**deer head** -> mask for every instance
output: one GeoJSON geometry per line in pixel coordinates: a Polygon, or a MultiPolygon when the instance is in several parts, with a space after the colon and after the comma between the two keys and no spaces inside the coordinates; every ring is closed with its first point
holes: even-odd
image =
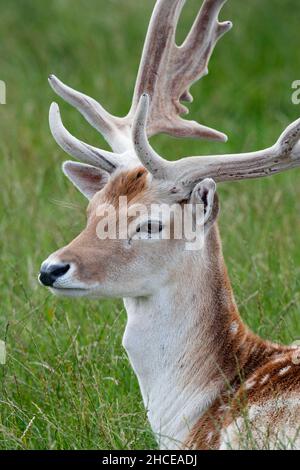
{"type": "Polygon", "coordinates": [[[188,204],[191,208],[193,224],[202,229],[206,239],[218,215],[218,203],[215,182],[253,178],[271,175],[300,165],[300,119],[293,123],[285,130],[273,146],[256,152],[240,154],[191,157],[172,162],[165,160],[155,152],[148,142],[148,138],[159,133],[166,133],[173,136],[198,138],[225,141],[227,137],[222,133],[179,116],[188,112],[182,101],[193,101],[189,89],[192,84],[206,74],[209,59],[219,38],[231,28],[231,22],[218,22],[218,15],[226,0],[205,0],[185,41],[179,47],[175,42],[176,27],[185,0],[157,0],[147,34],[130,110],[127,116],[121,118],[109,114],[101,105],[91,98],[68,87],[52,75],[48,80],[54,91],[70,104],[76,107],[89,123],[101,133],[110,145],[112,152],[104,151],[89,145],[75,138],[63,126],[57,104],[53,103],[50,109],[50,128],[57,143],[68,153],[84,163],[68,161],[63,164],[63,172],[89,200],[87,212],[87,226],[79,236],[65,247],[52,254],[42,265],[40,273],[40,283],[50,287],[54,294],[121,297],[135,297],[149,295],[161,284],[168,281],[180,258],[189,255],[185,247],[186,240],[174,237],[174,223],[188,204]],[[125,238],[103,239],[99,236],[99,225],[106,226],[114,216],[115,225],[120,225],[120,213],[105,218],[103,210],[109,207],[120,209],[120,197],[127,197],[127,206],[122,213],[130,227],[125,238]],[[132,214],[138,204],[149,209],[153,204],[176,205],[176,212],[156,218],[132,214]],[[199,218],[194,208],[199,203],[205,212],[199,218]],[[167,240],[161,236],[168,228],[170,235],[167,240]]]}

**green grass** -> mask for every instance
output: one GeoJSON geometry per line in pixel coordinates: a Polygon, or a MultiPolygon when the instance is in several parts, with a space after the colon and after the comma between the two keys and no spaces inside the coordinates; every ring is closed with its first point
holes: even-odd
{"type": "MultiPolygon", "coordinates": [[[[143,408],[137,382],[121,345],[121,339],[126,319],[121,301],[62,300],[53,297],[37,285],[37,274],[40,263],[47,255],[70,240],[83,228],[85,201],[62,175],[60,167],[65,156],[52,139],[47,123],[49,106],[54,97],[47,83],[47,76],[52,72],[74,87],[100,100],[112,112],[123,114],[128,110],[141,48],[153,0],[54,0],[47,2],[36,0],[0,0],[0,79],[7,83],[7,105],[0,106],[0,176],[1,198],[0,241],[1,245],[0,294],[0,339],[7,341],[7,364],[0,367],[0,449],[90,449],[94,448],[133,449],[154,448],[155,444],[143,408]]],[[[229,142],[225,144],[175,140],[165,136],[156,137],[153,142],[159,151],[170,158],[186,155],[252,150],[272,144],[286,125],[300,115],[300,107],[291,104],[291,82],[300,78],[299,31],[300,6],[296,0],[253,0],[249,2],[230,0],[223,11],[222,18],[233,20],[235,27],[219,43],[210,64],[210,74],[193,88],[195,99],[190,116],[229,134],[229,142]]],[[[266,338],[289,343],[300,337],[300,245],[300,169],[268,179],[220,185],[219,190],[221,202],[220,225],[226,261],[242,316],[251,328],[266,338]]],[[[76,111],[62,104],[63,118],[72,132],[95,145],[105,146],[103,140],[83,120],[76,111]]],[[[195,14],[199,0],[189,0],[182,19],[179,35],[182,39],[195,14]]]]}

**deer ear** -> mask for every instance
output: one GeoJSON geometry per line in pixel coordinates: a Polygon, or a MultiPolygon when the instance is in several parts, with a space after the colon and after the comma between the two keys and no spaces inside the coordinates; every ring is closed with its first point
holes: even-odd
{"type": "Polygon", "coordinates": [[[109,174],[105,171],[99,168],[86,164],[71,161],[67,161],[63,163],[62,169],[64,173],[81,193],[90,200],[96,192],[100,191],[105,185],[109,178],[109,174]]]}
{"type": "Polygon", "coordinates": [[[192,192],[190,200],[191,204],[202,204],[204,213],[201,222],[204,226],[205,230],[208,230],[216,220],[219,212],[219,208],[218,197],[216,193],[216,184],[212,178],[206,178],[195,186],[192,192]]]}

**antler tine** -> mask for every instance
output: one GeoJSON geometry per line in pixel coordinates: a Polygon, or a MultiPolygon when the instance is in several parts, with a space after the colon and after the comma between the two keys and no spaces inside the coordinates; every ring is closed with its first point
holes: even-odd
{"type": "Polygon", "coordinates": [[[267,176],[300,166],[300,118],[288,126],[273,146],[263,150],[247,153],[183,158],[174,162],[166,161],[153,150],[148,141],[146,133],[146,127],[148,108],[148,96],[142,96],[137,111],[133,129],[133,135],[135,150],[142,164],[158,179],[162,179],[171,181],[175,184],[179,184],[188,189],[192,188],[198,181],[208,177],[212,178],[217,182],[221,182],[233,180],[242,180],[267,176]]]}
{"type": "Polygon", "coordinates": [[[227,32],[232,28],[232,21],[219,22],[218,17],[221,9],[227,0],[206,0],[203,4],[192,27],[190,32],[183,43],[180,47],[178,53],[177,68],[180,72],[179,79],[181,80],[180,87],[185,88],[187,93],[191,84],[191,77],[194,77],[194,81],[198,80],[208,73],[208,63],[211,55],[218,40],[227,32]]]}
{"type": "Polygon", "coordinates": [[[114,116],[109,113],[94,99],[80,92],[79,92],[64,84],[56,77],[54,75],[50,75],[49,82],[53,90],[62,98],[77,109],[84,117],[97,131],[101,133],[113,150],[118,153],[122,153],[128,149],[130,138],[130,132],[127,133],[125,118],[119,118],[114,116]]]}
{"type": "Polygon", "coordinates": [[[219,38],[232,28],[232,21],[219,22],[218,19],[219,14],[223,6],[227,0],[206,0],[203,4],[187,37],[181,47],[181,48],[184,53],[196,51],[194,50],[198,48],[208,48],[212,49],[219,38]]]}
{"type": "Polygon", "coordinates": [[[146,133],[150,101],[148,96],[145,92],[140,98],[133,124],[132,134],[135,151],[142,164],[149,170],[151,174],[159,179],[166,179],[168,174],[167,168],[170,163],[166,160],[165,160],[156,153],[150,145],[147,138],[147,131],[146,133]]]}
{"type": "Polygon", "coordinates": [[[56,103],[52,103],[49,113],[49,122],[51,131],[54,138],[60,147],[67,153],[83,162],[99,167],[108,172],[111,173],[120,165],[120,159],[113,153],[98,149],[87,144],[74,137],[67,131],[62,122],[58,105],[56,103]]]}
{"type": "Polygon", "coordinates": [[[154,10],[148,31],[136,84],[131,111],[128,115],[134,115],[139,98],[144,91],[151,96],[151,105],[147,130],[149,136],[162,132],[178,137],[189,137],[223,141],[227,140],[226,135],[209,127],[201,125],[194,121],[188,121],[181,118],[180,114],[185,114],[189,111],[180,101],[192,101],[192,97],[189,91],[191,85],[207,73],[207,66],[210,56],[219,37],[231,28],[231,22],[219,23],[217,19],[220,9],[226,0],[205,0],[190,32],[183,44],[179,48],[175,42],[175,37],[177,22],[186,0],[158,0],[154,10]]]}
{"type": "Polygon", "coordinates": [[[131,112],[135,112],[141,95],[144,93],[150,94],[152,100],[159,81],[158,72],[161,67],[166,67],[166,61],[168,61],[168,54],[173,54],[175,47],[175,38],[176,28],[180,14],[186,0],[157,0],[156,4],[151,17],[144,45],[138,73],[136,81],[132,104],[131,112]]]}

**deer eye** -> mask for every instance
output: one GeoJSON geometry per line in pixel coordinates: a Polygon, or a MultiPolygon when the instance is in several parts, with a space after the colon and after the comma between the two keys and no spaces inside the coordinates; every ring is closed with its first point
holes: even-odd
{"type": "Polygon", "coordinates": [[[162,223],[159,221],[154,221],[148,220],[148,221],[144,223],[137,226],[136,231],[138,233],[145,233],[149,235],[157,233],[159,233],[162,231],[163,227],[162,223]]]}
{"type": "Polygon", "coordinates": [[[148,234],[152,234],[154,231],[154,233],[158,233],[162,231],[162,224],[159,220],[159,222],[155,222],[149,221],[148,222],[147,230],[148,234]]]}

